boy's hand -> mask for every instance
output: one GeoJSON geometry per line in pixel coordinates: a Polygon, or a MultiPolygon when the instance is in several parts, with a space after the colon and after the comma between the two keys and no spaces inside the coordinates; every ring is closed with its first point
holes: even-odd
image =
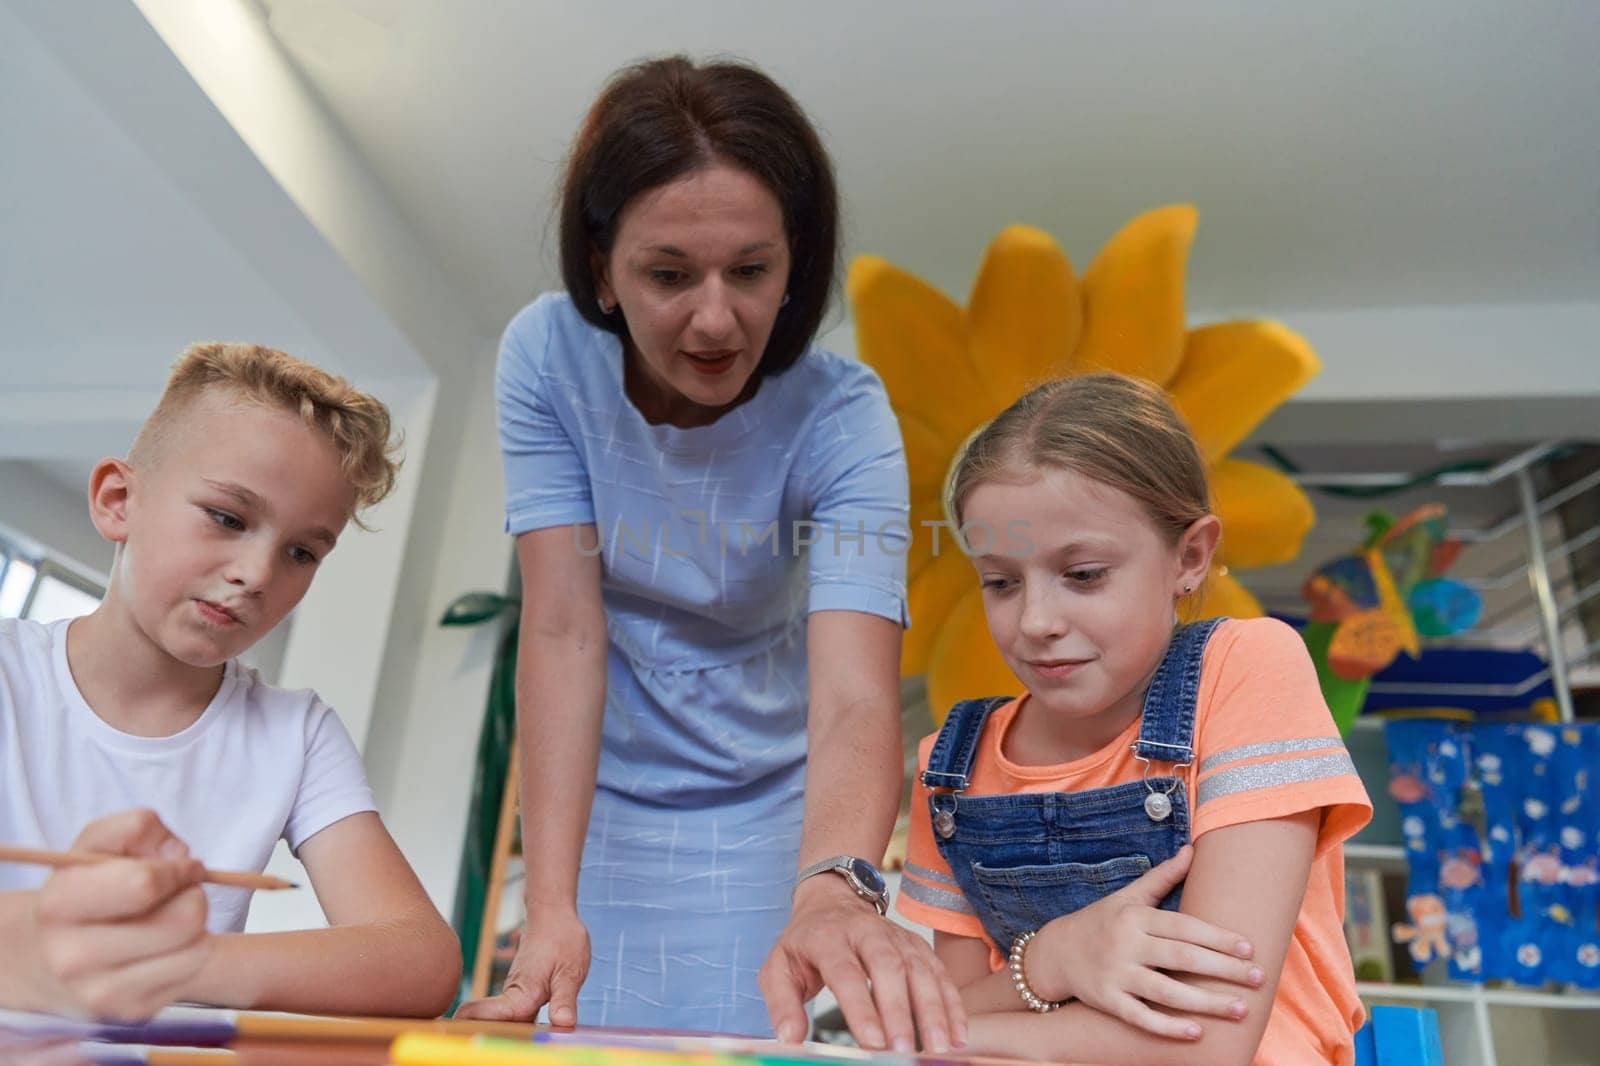
{"type": "Polygon", "coordinates": [[[589,935],[571,905],[546,907],[530,905],[524,930],[504,988],[499,995],[465,1003],[456,1011],[456,1018],[533,1022],[540,1008],[548,1002],[550,1024],[565,1028],[577,1024],[576,997],[589,969],[591,954],[589,935]]]}
{"type": "Polygon", "coordinates": [[[1256,989],[1263,980],[1262,970],[1250,962],[1252,947],[1244,938],[1186,914],[1158,909],[1160,901],[1187,876],[1194,849],[1186,844],[1175,857],[1151,869],[1132,884],[1072,914],[1055,919],[1043,927],[1026,951],[1027,977],[1036,994],[1049,1001],[1073,998],[1149,1033],[1177,1039],[1196,1039],[1200,1031],[1193,1021],[1153,1010],[1151,1004],[1189,1013],[1239,1020],[1246,1013],[1243,999],[1189,985],[1167,974],[1178,972],[1204,975],[1256,989]]]}
{"type": "Polygon", "coordinates": [[[101,818],[86,827],[72,845],[73,851],[100,852],[120,858],[57,870],[36,895],[34,929],[42,1006],[54,1011],[124,1021],[144,1019],[174,999],[203,966],[212,945],[206,930],[206,901],[200,885],[205,870],[151,810],[133,810],[101,818]]]}

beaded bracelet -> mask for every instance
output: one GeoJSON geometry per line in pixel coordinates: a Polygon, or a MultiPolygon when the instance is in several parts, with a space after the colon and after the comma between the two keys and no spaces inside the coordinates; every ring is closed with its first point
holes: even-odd
{"type": "Polygon", "coordinates": [[[1064,1002],[1051,1002],[1042,999],[1033,991],[1028,982],[1025,971],[1025,955],[1027,946],[1037,934],[1031,930],[1015,937],[1010,947],[1008,964],[1014,986],[1027,1007],[1034,1012],[1045,1013],[1059,1009],[1064,1002]]]}

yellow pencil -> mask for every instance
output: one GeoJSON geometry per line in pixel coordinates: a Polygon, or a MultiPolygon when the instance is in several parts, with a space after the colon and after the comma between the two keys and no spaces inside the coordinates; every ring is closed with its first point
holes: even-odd
{"type": "MultiPolygon", "coordinates": [[[[0,862],[41,865],[57,868],[92,864],[120,857],[113,855],[85,852],[57,852],[4,845],[0,845],[0,862]]],[[[299,888],[297,884],[280,878],[263,874],[212,870],[206,869],[204,879],[207,883],[260,890],[280,890],[299,888]]]]}
{"type": "Polygon", "coordinates": [[[629,1066],[713,1066],[736,1061],[717,1054],[607,1046],[600,1042],[592,1046],[564,1044],[524,1044],[496,1037],[465,1037],[412,1032],[397,1038],[390,1048],[390,1066],[629,1066]]]}
{"type": "Polygon", "coordinates": [[[391,1046],[389,1054],[392,1066],[542,1066],[561,1062],[550,1046],[530,1044],[520,1046],[486,1045],[470,1037],[411,1032],[398,1037],[391,1046]]]}

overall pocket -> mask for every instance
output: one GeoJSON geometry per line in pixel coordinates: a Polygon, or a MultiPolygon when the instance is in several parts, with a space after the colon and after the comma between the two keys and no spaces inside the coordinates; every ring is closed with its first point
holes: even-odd
{"type": "Polygon", "coordinates": [[[1070,863],[1005,867],[991,867],[979,862],[971,862],[971,872],[985,903],[984,925],[1002,949],[1021,932],[1036,930],[1055,918],[1076,911],[1134,882],[1152,867],[1148,856],[1136,853],[1096,863],[1070,863]]]}

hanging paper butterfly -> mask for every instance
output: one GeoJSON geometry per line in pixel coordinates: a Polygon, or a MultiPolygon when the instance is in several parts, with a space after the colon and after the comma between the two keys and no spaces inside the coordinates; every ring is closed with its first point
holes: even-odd
{"type": "Polygon", "coordinates": [[[1330,624],[1335,627],[1326,644],[1326,665],[1336,677],[1349,681],[1364,680],[1390,664],[1402,650],[1415,659],[1420,654],[1419,636],[1445,636],[1464,631],[1477,621],[1482,605],[1478,594],[1464,584],[1442,576],[1460,554],[1461,543],[1446,537],[1446,507],[1435,503],[1418,508],[1397,521],[1380,511],[1368,516],[1369,536],[1359,552],[1333,560],[1313,573],[1304,584],[1301,595],[1310,603],[1310,625],[1330,624]]]}

